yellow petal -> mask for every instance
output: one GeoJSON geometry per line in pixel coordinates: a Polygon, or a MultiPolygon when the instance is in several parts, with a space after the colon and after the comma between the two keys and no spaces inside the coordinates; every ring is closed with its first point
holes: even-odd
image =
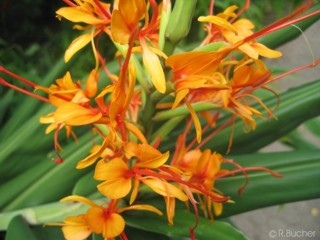
{"type": "Polygon", "coordinates": [[[119,199],[124,197],[130,192],[131,188],[131,179],[129,178],[118,178],[120,179],[109,180],[102,183],[97,186],[98,190],[105,196],[112,199],[119,199]]]}
{"type": "Polygon", "coordinates": [[[108,162],[101,160],[98,162],[96,166],[94,175],[94,179],[99,180],[111,180],[116,179],[123,178],[125,173],[128,171],[128,167],[126,163],[120,158],[114,158],[108,162]]]}
{"type": "Polygon", "coordinates": [[[123,197],[127,195],[131,189],[131,178],[127,177],[126,174],[128,170],[128,166],[121,158],[116,158],[106,163],[104,160],[99,161],[97,165],[95,170],[94,177],[97,180],[106,180],[106,181],[98,185],[98,190],[104,195],[109,198],[114,199],[118,199],[123,197]]]}
{"type": "Polygon", "coordinates": [[[111,27],[112,39],[116,42],[120,43],[121,44],[127,44],[129,41],[131,31],[130,30],[126,24],[125,20],[121,14],[118,10],[113,10],[112,14],[111,27]]]}
{"type": "Polygon", "coordinates": [[[73,201],[80,202],[84,204],[86,204],[92,207],[99,207],[98,205],[89,199],[86,198],[81,196],[75,195],[71,195],[73,196],[69,196],[64,198],[59,201],[63,202],[68,201],[73,201]]]}
{"type": "Polygon", "coordinates": [[[219,26],[230,31],[235,32],[236,32],[236,30],[231,23],[227,21],[227,20],[217,16],[208,16],[204,17],[202,16],[198,18],[198,21],[203,22],[209,22],[219,26]]]}
{"type": "Polygon", "coordinates": [[[109,143],[109,139],[107,138],[105,138],[102,145],[91,154],[83,160],[79,161],[76,167],[77,169],[81,169],[89,166],[93,164],[102,154],[107,147],[108,147],[109,143]]]}
{"type": "Polygon", "coordinates": [[[201,125],[196,113],[190,104],[191,103],[185,102],[190,112],[193,122],[195,126],[196,132],[196,138],[198,143],[202,142],[201,141],[202,135],[202,130],[201,125]]]}
{"type": "Polygon", "coordinates": [[[262,44],[258,43],[256,43],[252,44],[253,47],[259,54],[260,55],[264,57],[271,58],[278,58],[282,56],[282,53],[278,51],[270,49],[262,44]]]}
{"type": "Polygon", "coordinates": [[[160,61],[157,55],[151,51],[147,45],[140,40],[142,48],[142,53],[143,61],[144,65],[149,73],[150,73],[152,82],[156,89],[161,93],[165,93],[166,89],[166,82],[162,66],[161,65],[160,61]]]}
{"type": "Polygon", "coordinates": [[[157,168],[161,166],[166,162],[169,157],[169,151],[167,152],[149,160],[141,162],[142,163],[137,163],[136,162],[135,167],[148,168],[157,168]]]}
{"type": "Polygon", "coordinates": [[[159,194],[166,197],[172,197],[177,198],[182,201],[187,201],[188,199],[188,197],[179,189],[173,185],[159,179],[155,178],[144,178],[146,179],[141,179],[142,182],[148,186],[154,191],[159,194]]]}
{"type": "Polygon", "coordinates": [[[107,219],[107,222],[104,224],[103,229],[102,235],[103,235],[105,239],[110,239],[114,238],[118,236],[123,232],[125,227],[125,223],[124,219],[120,215],[116,213],[112,213],[107,219]]]}
{"type": "Polygon", "coordinates": [[[74,7],[64,7],[55,12],[58,13],[56,14],[67,19],[72,22],[81,22],[86,23],[92,25],[94,25],[106,23],[106,21],[95,17],[87,12],[80,8],[74,7]]]}
{"type": "Polygon", "coordinates": [[[99,74],[95,69],[91,71],[89,76],[86,82],[86,96],[88,96],[90,98],[96,95],[97,91],[97,87],[98,83],[99,74]]]}
{"type": "Polygon", "coordinates": [[[122,208],[118,210],[119,213],[130,210],[139,210],[150,211],[155,213],[159,215],[162,215],[162,212],[156,208],[150,205],[133,205],[131,206],[127,206],[129,207],[122,208]]]}
{"type": "Polygon", "coordinates": [[[80,36],[73,40],[72,42],[67,49],[64,56],[65,62],[67,62],[71,59],[73,55],[85,46],[91,41],[92,34],[91,33],[87,33],[80,36]]]}
{"type": "Polygon", "coordinates": [[[119,10],[121,13],[121,15],[125,17],[125,22],[126,22],[128,26],[137,26],[142,17],[145,15],[146,11],[146,4],[145,0],[120,0],[119,3],[119,10]]]}
{"type": "Polygon", "coordinates": [[[176,108],[179,103],[186,97],[189,92],[189,89],[182,89],[184,90],[177,91],[177,93],[173,104],[172,109],[176,108]]]}
{"type": "Polygon", "coordinates": [[[65,222],[66,225],[62,227],[62,231],[66,240],[80,240],[87,239],[91,233],[91,231],[88,226],[87,226],[84,218],[83,215],[79,215],[81,216],[71,216],[66,218],[64,222],[65,222]]]}
{"type": "Polygon", "coordinates": [[[125,127],[138,138],[139,141],[143,143],[147,143],[147,141],[145,137],[141,131],[137,126],[132,123],[125,121],[124,124],[125,122],[125,127]]]}
{"type": "Polygon", "coordinates": [[[67,125],[76,126],[85,125],[96,122],[97,121],[102,117],[102,114],[93,109],[86,108],[74,103],[70,102],[67,103],[59,107],[54,114],[54,119],[56,123],[64,123],[67,125]]]}

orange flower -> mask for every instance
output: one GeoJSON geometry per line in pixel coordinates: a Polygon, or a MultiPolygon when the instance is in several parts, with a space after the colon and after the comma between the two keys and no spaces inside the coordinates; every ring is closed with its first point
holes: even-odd
{"type": "MultiPolygon", "coordinates": [[[[253,23],[247,19],[241,19],[233,23],[228,20],[234,19],[238,16],[234,12],[238,7],[234,5],[229,7],[222,13],[220,13],[215,16],[209,15],[211,16],[200,17],[197,19],[201,22],[207,22],[212,23],[206,27],[208,32],[208,36],[202,44],[207,44],[211,42],[220,41],[226,41],[232,44],[236,44],[240,42],[249,36],[253,34],[252,30],[254,27],[253,23]]],[[[261,44],[253,40],[252,41],[244,43],[238,47],[239,50],[246,54],[251,58],[258,59],[259,55],[270,58],[277,58],[282,56],[281,52],[272,50],[261,44]]]]}
{"type": "Polygon", "coordinates": [[[119,0],[117,8],[112,11],[111,32],[113,40],[121,44],[128,44],[132,43],[138,38],[141,47],[143,62],[147,70],[151,76],[152,83],[159,92],[164,93],[166,90],[166,83],[163,71],[158,55],[166,57],[164,53],[148,45],[149,37],[154,38],[154,29],[158,27],[157,23],[158,17],[158,7],[155,1],[150,1],[153,11],[153,15],[149,24],[148,21],[149,17],[145,0],[119,0]],[[141,29],[140,24],[141,19],[145,19],[145,24],[141,29]]]}
{"type": "Polygon", "coordinates": [[[84,47],[90,42],[93,42],[94,37],[98,35],[99,33],[104,32],[110,36],[110,30],[107,28],[111,21],[110,5],[99,1],[85,0],[75,0],[76,4],[68,0],[67,3],[71,6],[67,7],[63,7],[56,11],[58,18],[61,19],[62,17],[67,19],[72,22],[79,23],[84,23],[88,25],[86,26],[75,25],[74,28],[80,30],[84,30],[93,29],[91,33],[86,33],[75,39],[69,46],[65,53],[65,61],[67,62],[71,59],[74,54],[84,47]]]}
{"type": "Polygon", "coordinates": [[[62,224],[50,224],[53,225],[62,225],[62,230],[66,240],[82,240],[87,238],[92,233],[101,234],[106,239],[113,239],[118,236],[124,234],[123,232],[125,227],[125,221],[120,214],[125,211],[132,210],[141,210],[150,211],[160,215],[163,215],[160,211],[152,206],[148,205],[135,205],[118,209],[117,206],[117,201],[113,201],[109,202],[107,207],[100,206],[92,201],[86,198],[79,196],[69,196],[61,200],[62,202],[69,201],[77,201],[90,206],[86,213],[76,216],[71,216],[66,218],[62,224]]]}
{"type": "Polygon", "coordinates": [[[169,156],[169,152],[163,154],[148,144],[139,144],[132,142],[126,143],[126,145],[124,150],[127,158],[130,159],[134,157],[138,160],[134,163],[130,169],[127,162],[121,158],[115,158],[106,163],[104,160],[99,161],[96,167],[94,178],[97,180],[104,180],[104,182],[98,185],[99,191],[107,197],[113,199],[118,199],[127,195],[132,190],[130,203],[134,201],[137,195],[139,185],[141,181],[148,186],[154,191],[162,196],[175,197],[183,201],[189,199],[179,189],[164,180],[157,178],[157,172],[151,170],[155,170],[164,165],[169,156]],[[132,189],[132,178],[134,181],[134,185],[132,189]]]}

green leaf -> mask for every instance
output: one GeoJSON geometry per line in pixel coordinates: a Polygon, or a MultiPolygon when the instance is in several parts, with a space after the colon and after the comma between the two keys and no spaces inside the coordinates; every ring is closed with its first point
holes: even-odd
{"type": "MultiPolygon", "coordinates": [[[[127,224],[128,225],[142,230],[149,231],[165,235],[169,237],[186,238],[190,237],[190,230],[194,225],[196,220],[196,216],[186,210],[176,210],[173,226],[169,226],[167,220],[165,216],[158,216],[158,215],[149,213],[126,215],[125,219],[127,224]]],[[[233,227],[229,224],[221,221],[214,221],[213,223],[209,220],[199,216],[199,223],[197,227],[194,232],[197,239],[206,240],[218,239],[229,240],[236,240],[247,239],[243,233],[233,227]]]]}
{"type": "Polygon", "coordinates": [[[309,131],[313,134],[318,137],[320,137],[320,117],[318,117],[313,119],[312,119],[308,121],[304,124],[309,131]]]}
{"type": "Polygon", "coordinates": [[[76,195],[87,196],[93,193],[97,192],[97,185],[101,182],[96,181],[93,177],[94,175],[94,171],[90,171],[90,172],[81,177],[74,185],[74,187],[72,193],[74,195],[76,195]]]}
{"type": "Polygon", "coordinates": [[[254,166],[263,166],[283,175],[283,178],[276,178],[265,172],[257,171],[248,173],[249,178],[249,182],[241,196],[236,191],[245,183],[245,179],[243,175],[237,175],[217,180],[215,187],[235,201],[235,204],[225,204],[222,217],[225,217],[256,209],[269,206],[298,201],[316,198],[320,198],[320,190],[319,186],[320,178],[319,170],[320,166],[320,150],[312,151],[299,151],[272,153],[263,153],[233,156],[232,158],[243,167],[254,166]]]}
{"type": "Polygon", "coordinates": [[[61,227],[43,226],[39,225],[41,226],[34,226],[33,225],[32,230],[35,236],[36,235],[39,240],[60,240],[64,239],[63,234],[61,230],[61,227]]]}
{"type": "Polygon", "coordinates": [[[127,226],[125,228],[125,233],[129,240],[130,239],[144,239],[161,240],[167,240],[172,239],[164,235],[153,232],[148,231],[146,230],[142,230],[135,228],[127,226]]]}
{"type": "MultiPolygon", "coordinates": [[[[49,159],[45,158],[41,159],[39,159],[40,161],[24,172],[15,176],[11,180],[0,185],[0,192],[3,193],[0,199],[0,208],[4,207],[7,204],[12,201],[16,198],[25,190],[38,180],[40,178],[48,172],[52,168],[56,166],[54,162],[49,159]]],[[[40,197],[42,196],[37,196],[40,197]]]]}
{"type": "Polygon", "coordinates": [[[38,240],[34,234],[33,233],[31,229],[28,225],[20,215],[18,215],[12,219],[8,227],[6,236],[5,240],[16,240],[21,239],[34,240],[38,240]]]}
{"type": "Polygon", "coordinates": [[[75,142],[65,147],[63,155],[65,161],[60,164],[56,164],[56,166],[52,168],[41,177],[31,184],[24,191],[19,193],[14,200],[4,207],[3,211],[7,211],[35,205],[40,204],[46,203],[58,200],[63,197],[71,193],[73,186],[74,182],[78,180],[84,174],[91,170],[90,168],[79,171],[76,170],[76,163],[80,160],[88,153],[89,149],[92,145],[91,138],[90,134],[88,134],[79,139],[79,143],[75,142]]]}

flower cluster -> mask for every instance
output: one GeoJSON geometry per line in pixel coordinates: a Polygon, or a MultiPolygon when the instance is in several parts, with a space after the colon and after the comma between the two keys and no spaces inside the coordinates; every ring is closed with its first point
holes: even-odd
{"type": "MultiPolygon", "coordinates": [[[[247,19],[240,19],[240,14],[245,8],[237,12],[237,6],[231,6],[215,16],[211,7],[209,16],[200,16],[197,20],[203,24],[207,35],[193,51],[178,53],[174,52],[172,46],[184,37],[183,33],[188,29],[171,31],[169,27],[172,22],[185,21],[190,23],[193,16],[187,13],[178,16],[173,11],[181,11],[177,0],[175,8],[171,11],[171,0],[163,0],[160,5],[154,0],[115,0],[113,4],[104,3],[98,0],[63,0],[67,5],[56,12],[58,19],[66,19],[74,23],[74,28],[84,33],[72,41],[65,53],[65,62],[69,60],[86,45],[91,44],[95,60],[94,66],[85,81],[73,81],[69,71],[49,87],[39,86],[4,69],[2,71],[47,94],[47,99],[27,91],[28,94],[53,105],[56,109],[40,119],[40,123],[49,124],[46,133],[54,132],[55,149],[58,157],[53,160],[61,164],[64,160],[59,152],[58,134],[64,128],[68,136],[76,137],[73,127],[89,125],[92,132],[97,135],[97,143],[93,146],[89,155],[78,162],[77,169],[82,169],[94,165],[94,179],[98,181],[97,190],[107,199],[100,205],[82,196],[68,196],[61,201],[77,201],[89,206],[88,211],[80,215],[67,217],[61,225],[66,240],[81,240],[87,238],[91,233],[100,234],[106,239],[113,239],[119,236],[126,240],[124,218],[121,214],[126,211],[137,210],[150,211],[161,216],[163,212],[151,205],[136,203],[140,193],[147,190],[164,198],[168,223],[173,225],[176,200],[192,204],[197,217],[199,205],[205,216],[212,218],[221,214],[223,204],[232,201],[219,190],[215,188],[215,180],[240,172],[246,174],[246,170],[232,161],[209,149],[203,149],[204,144],[217,133],[229,125],[233,125],[236,118],[242,119],[247,130],[254,130],[256,126],[255,117],[265,117],[261,111],[252,106],[256,101],[269,115],[273,116],[272,110],[261,101],[253,92],[261,88],[273,92],[266,85],[274,80],[270,71],[261,58],[278,58],[282,54],[257,42],[257,38],[295,22],[292,18],[306,9],[299,9],[289,17],[255,33],[253,23],[247,19]],[[98,47],[101,35],[107,35],[114,44],[120,69],[117,73],[107,68],[104,58],[98,47]],[[180,131],[176,141],[175,148],[171,154],[165,141],[174,127],[180,131]],[[101,71],[105,72],[108,78],[108,84],[99,88],[101,71]],[[230,120],[216,128],[216,121],[223,116],[230,116],[230,120]],[[238,168],[232,172],[222,168],[223,163],[233,164],[238,168]],[[190,114],[179,114],[177,109],[187,109],[190,114]],[[208,131],[207,137],[202,136],[208,131]]],[[[1,84],[23,91],[1,79],[1,84]]],[[[189,8],[195,2],[190,0],[185,3],[183,8],[189,8]]],[[[266,169],[260,168],[250,168],[250,170],[265,170],[276,176],[281,176],[266,169]]],[[[193,230],[190,237],[194,238],[193,230]]]]}

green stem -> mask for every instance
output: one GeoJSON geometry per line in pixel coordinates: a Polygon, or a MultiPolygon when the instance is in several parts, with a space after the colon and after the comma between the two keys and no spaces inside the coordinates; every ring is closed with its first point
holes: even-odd
{"type": "MultiPolygon", "coordinates": [[[[188,115],[190,113],[186,105],[177,108],[161,111],[157,113],[156,114],[153,118],[154,121],[159,121],[172,118],[175,117],[188,115]]],[[[195,103],[191,104],[192,108],[197,112],[206,111],[216,109],[220,107],[218,105],[206,102],[198,102],[200,103],[195,103]]]]}

